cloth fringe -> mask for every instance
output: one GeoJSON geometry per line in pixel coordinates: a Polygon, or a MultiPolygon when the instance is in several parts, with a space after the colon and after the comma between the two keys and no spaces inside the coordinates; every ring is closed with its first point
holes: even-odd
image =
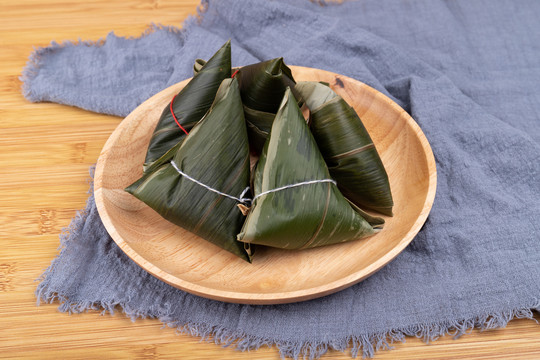
{"type": "MultiPolygon", "coordinates": [[[[80,46],[102,46],[107,41],[103,38],[96,40],[83,40],[79,38],[77,41],[67,40],[60,43],[53,41],[47,46],[43,47],[34,47],[24,68],[19,79],[22,83],[22,92],[24,97],[31,102],[39,102],[43,100],[36,94],[32,90],[31,84],[38,74],[42,64],[42,58],[46,55],[54,52],[65,47],[80,46]]],[[[129,40],[143,38],[157,31],[162,30],[177,34],[185,38],[189,32],[190,27],[200,23],[204,14],[207,10],[209,0],[202,0],[200,4],[196,9],[197,13],[188,17],[183,23],[181,28],[159,24],[151,23],[145,31],[139,36],[124,37],[129,40]]]]}
{"type": "Polygon", "coordinates": [[[154,316],[132,309],[126,304],[112,301],[90,302],[71,302],[66,297],[50,292],[44,280],[37,289],[38,304],[42,301],[47,303],[60,302],[59,311],[71,314],[84,312],[90,310],[101,311],[102,316],[107,313],[113,315],[119,307],[133,322],[138,318],[158,318],[165,326],[175,329],[178,334],[188,334],[199,338],[203,341],[213,342],[224,347],[232,346],[235,350],[242,351],[256,350],[264,346],[271,347],[275,345],[279,351],[281,358],[304,359],[318,359],[330,350],[334,350],[344,352],[349,349],[352,357],[372,358],[378,350],[390,350],[394,342],[405,342],[407,336],[413,336],[421,339],[427,343],[435,341],[443,336],[449,335],[458,338],[463,335],[468,334],[475,328],[481,331],[505,327],[511,319],[530,319],[539,322],[534,319],[533,309],[540,313],[540,300],[536,300],[533,304],[512,310],[492,311],[471,318],[439,323],[423,324],[371,334],[363,334],[351,336],[347,338],[316,342],[290,341],[253,336],[240,331],[207,324],[171,321],[167,314],[161,314],[154,316]]]}

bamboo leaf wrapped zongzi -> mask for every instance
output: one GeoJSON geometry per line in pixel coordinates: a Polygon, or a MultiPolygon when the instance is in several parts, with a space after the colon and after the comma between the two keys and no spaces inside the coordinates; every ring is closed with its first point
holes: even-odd
{"type": "Polygon", "coordinates": [[[252,206],[238,237],[239,241],[251,244],[258,244],[287,249],[302,249],[343,242],[369,236],[378,232],[384,223],[383,219],[368,216],[369,224],[349,203],[340,192],[330,176],[328,169],[293,95],[289,88],[286,92],[255,170],[253,183],[254,195],[252,206]]]}
{"type": "Polygon", "coordinates": [[[285,64],[282,57],[242,67],[238,71],[235,76],[238,79],[248,127],[248,132],[251,144],[256,152],[260,152],[265,142],[272,125],[273,120],[287,87],[293,88],[295,84],[291,71],[285,64]]]}
{"type": "Polygon", "coordinates": [[[164,154],[177,143],[183,140],[189,130],[201,119],[211,106],[217,91],[222,81],[231,76],[231,47],[229,40],[213,55],[213,57],[200,68],[192,79],[171,101],[164,109],[150,141],[143,167],[146,171],[150,165],[164,154]]]}
{"type": "Polygon", "coordinates": [[[313,135],[328,166],[331,175],[337,182],[339,188],[345,197],[359,207],[376,211],[386,215],[392,216],[393,201],[387,173],[371,138],[355,110],[329,87],[319,82],[298,82],[295,89],[310,110],[310,125],[313,135]]]}
{"type": "Polygon", "coordinates": [[[196,124],[183,142],[177,144],[149,167],[143,177],[125,189],[151,207],[167,220],[188,230],[232,253],[250,262],[250,254],[242,243],[236,241],[236,236],[240,230],[245,217],[237,206],[249,188],[250,168],[249,147],[246,127],[237,79],[224,79],[218,90],[212,106],[200,122],[196,124]]]}

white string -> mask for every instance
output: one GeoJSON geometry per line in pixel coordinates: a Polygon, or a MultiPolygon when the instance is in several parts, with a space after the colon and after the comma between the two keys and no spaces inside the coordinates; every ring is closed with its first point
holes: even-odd
{"type": "Polygon", "coordinates": [[[331,183],[337,185],[335,181],[331,179],[326,179],[306,181],[288,185],[273,189],[265,191],[259,194],[252,199],[244,197],[251,187],[246,187],[243,191],[238,198],[228,194],[222,192],[212,188],[193,178],[182,171],[177,166],[174,161],[171,161],[171,164],[176,171],[183,176],[189,180],[205,188],[208,190],[236,201],[244,204],[251,203],[261,196],[291,188],[301,186],[314,184],[321,183],[331,183]]]}
{"type": "Polygon", "coordinates": [[[257,198],[258,198],[264,195],[266,195],[270,193],[276,192],[287,189],[292,188],[299,186],[301,186],[320,183],[324,183],[328,182],[337,185],[337,184],[334,180],[330,179],[324,179],[320,180],[316,180],[306,181],[289,185],[284,186],[265,191],[255,196],[252,200],[253,203],[257,198]]]}
{"type": "Polygon", "coordinates": [[[204,184],[188,175],[180,170],[173,160],[172,162],[171,160],[171,164],[178,173],[193,182],[207,189],[208,190],[218,194],[234,200],[241,203],[246,203],[251,202],[251,198],[244,198],[245,194],[249,191],[250,187],[246,187],[241,194],[239,198],[233,196],[222,192],[212,188],[204,184]]]}

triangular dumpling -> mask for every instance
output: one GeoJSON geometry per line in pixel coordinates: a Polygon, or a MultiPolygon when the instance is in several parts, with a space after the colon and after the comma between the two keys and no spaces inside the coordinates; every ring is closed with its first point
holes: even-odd
{"type": "Polygon", "coordinates": [[[239,198],[249,185],[250,160],[247,133],[237,79],[226,79],[221,84],[211,108],[199,123],[195,125],[183,142],[175,146],[161,158],[157,160],[139,180],[130,186],[126,190],[150,206],[166,219],[235,254],[250,262],[250,256],[245,249],[245,245],[236,241],[236,236],[240,230],[245,217],[237,206],[239,202],[210,190],[179,173],[178,170],[212,189],[239,198]]]}
{"type": "MultiPolygon", "coordinates": [[[[179,123],[188,133],[192,127],[201,119],[211,106],[221,82],[225,79],[231,77],[231,48],[230,41],[227,41],[200,70],[192,79],[177,95],[174,99],[172,109],[179,123]]],[[[184,139],[187,134],[178,125],[175,120],[171,111],[171,102],[164,109],[150,141],[143,167],[146,172],[148,167],[175,145],[184,139]]]]}
{"type": "Polygon", "coordinates": [[[234,77],[238,78],[248,128],[248,132],[251,145],[256,152],[260,153],[271,128],[274,117],[279,107],[285,91],[287,87],[293,88],[295,84],[291,71],[285,64],[282,57],[246,66],[240,68],[234,77]]]}
{"type": "Polygon", "coordinates": [[[340,192],[335,184],[331,182],[329,171],[291,91],[287,90],[273,123],[270,135],[266,142],[254,174],[254,201],[238,239],[243,242],[287,249],[301,249],[343,242],[369,236],[379,231],[384,221],[379,218],[368,217],[371,224],[352,208],[340,192]],[[312,180],[326,181],[273,191],[272,190],[312,180]]]}
{"type": "Polygon", "coordinates": [[[333,177],[337,182],[339,188],[345,197],[359,207],[373,210],[392,217],[393,200],[387,173],[371,138],[354,109],[349,105],[329,87],[321,83],[313,82],[299,82],[295,88],[310,110],[310,126],[314,137],[333,177]]]}

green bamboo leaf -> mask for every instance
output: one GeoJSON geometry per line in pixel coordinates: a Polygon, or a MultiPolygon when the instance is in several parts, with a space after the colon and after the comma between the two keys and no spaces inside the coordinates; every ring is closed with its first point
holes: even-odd
{"type": "Polygon", "coordinates": [[[244,105],[244,113],[248,129],[249,140],[252,147],[258,153],[261,151],[265,143],[271,128],[275,115],[276,114],[254,110],[244,105]]]}
{"type": "MultiPolygon", "coordinates": [[[[202,59],[196,59],[194,63],[193,70],[193,74],[195,75],[202,70],[202,69],[207,62],[206,60],[202,59]]],[[[237,67],[235,67],[231,69],[231,73],[233,74],[233,73],[240,68],[237,67]]]]}
{"type": "Polygon", "coordinates": [[[211,191],[180,174],[174,167],[170,160],[184,173],[215,190],[237,197],[249,186],[250,177],[249,162],[249,147],[245,120],[237,80],[233,79],[225,79],[219,88],[214,101],[210,109],[200,122],[196,124],[183,142],[177,144],[153,164],[141,179],[125,189],[151,207],[167,220],[186,229],[236,255],[248,261],[252,261],[243,244],[235,240],[245,218],[237,206],[237,201],[211,191]]]}
{"type": "Polygon", "coordinates": [[[335,185],[330,182],[321,182],[293,187],[267,193],[265,192],[282,187],[307,181],[330,179],[329,171],[291,91],[287,90],[272,126],[271,131],[263,150],[254,174],[253,186],[255,198],[250,211],[238,237],[239,241],[251,244],[258,244],[287,249],[302,249],[343,242],[369,236],[381,230],[384,219],[368,216],[374,227],[351,207],[335,185]]]}
{"type": "Polygon", "coordinates": [[[393,201],[387,173],[372,140],[355,110],[346,103],[343,99],[327,86],[314,82],[299,82],[295,88],[310,110],[310,121],[312,133],[327,164],[331,175],[337,182],[339,188],[345,197],[358,206],[392,216],[393,201]]]}
{"type": "Polygon", "coordinates": [[[207,63],[206,60],[200,59],[196,59],[194,64],[193,71],[194,76],[198,74],[206,64],[207,63]]]}
{"type": "MultiPolygon", "coordinates": [[[[178,94],[174,100],[173,106],[173,110],[180,124],[188,131],[203,117],[210,107],[218,89],[222,81],[231,76],[231,48],[230,41],[227,41],[201,69],[193,78],[178,94]]],[[[185,137],[185,133],[176,123],[170,110],[170,102],[164,109],[150,141],[143,167],[146,171],[150,165],[164,154],[172,147],[185,137]]]]}
{"type": "MultiPolygon", "coordinates": [[[[250,143],[253,149],[258,153],[261,151],[272,125],[273,120],[286,88],[289,87],[294,88],[295,82],[290,69],[285,64],[282,57],[238,68],[233,68],[232,73],[239,71],[235,76],[239,79],[240,87],[244,103],[245,118],[246,118],[250,143]]],[[[197,74],[207,62],[201,59],[197,59],[194,64],[194,74],[197,74]]]]}
{"type": "Polygon", "coordinates": [[[282,100],[287,87],[294,87],[295,83],[291,70],[285,64],[282,57],[242,67],[234,77],[238,78],[243,104],[255,110],[272,113],[276,113],[282,100]]]}
{"type": "Polygon", "coordinates": [[[241,67],[235,76],[239,80],[239,84],[243,103],[245,108],[245,116],[248,123],[248,132],[251,144],[256,152],[260,152],[266,140],[267,134],[271,128],[274,116],[278,109],[284,94],[287,87],[294,88],[295,82],[290,69],[285,64],[282,57],[242,67],[241,67]]]}

